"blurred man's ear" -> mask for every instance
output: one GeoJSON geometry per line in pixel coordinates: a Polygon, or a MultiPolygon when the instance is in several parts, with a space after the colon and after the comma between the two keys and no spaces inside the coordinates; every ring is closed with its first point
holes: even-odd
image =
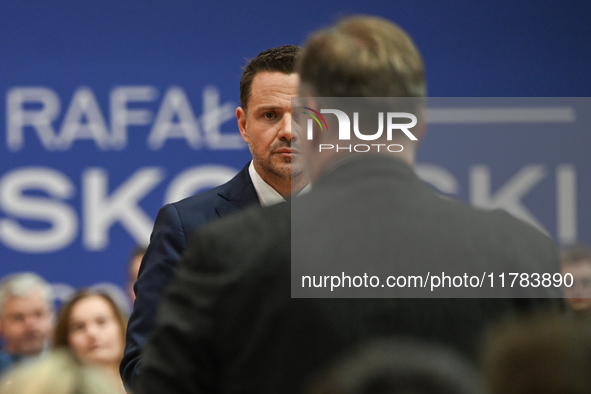
{"type": "Polygon", "coordinates": [[[413,130],[413,133],[417,139],[417,145],[421,143],[423,139],[426,132],[427,127],[426,123],[423,119],[417,126],[415,130],[413,130]]]}
{"type": "Polygon", "coordinates": [[[248,144],[248,136],[246,132],[246,122],[247,118],[246,113],[241,107],[237,107],[236,112],[237,123],[239,128],[240,133],[244,141],[248,144]]]}

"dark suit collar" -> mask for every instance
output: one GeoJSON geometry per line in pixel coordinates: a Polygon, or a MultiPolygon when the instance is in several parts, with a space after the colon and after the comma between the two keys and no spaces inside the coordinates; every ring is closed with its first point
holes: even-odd
{"type": "Polygon", "coordinates": [[[239,211],[252,204],[259,203],[258,196],[255,189],[249,174],[248,169],[250,162],[248,162],[236,176],[218,189],[218,195],[227,201],[216,207],[216,211],[220,217],[239,211]]]}

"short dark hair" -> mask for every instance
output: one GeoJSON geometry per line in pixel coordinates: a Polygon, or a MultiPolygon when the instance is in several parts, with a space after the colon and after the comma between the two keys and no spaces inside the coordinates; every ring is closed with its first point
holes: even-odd
{"type": "Polygon", "coordinates": [[[295,67],[295,59],[300,50],[298,46],[294,45],[285,45],[279,47],[268,49],[259,54],[244,67],[240,82],[240,105],[246,113],[251,91],[252,83],[256,74],[260,72],[280,72],[286,74],[290,74],[294,73],[295,67]]]}
{"type": "Polygon", "coordinates": [[[342,20],[334,26],[311,35],[305,43],[296,68],[300,76],[300,94],[318,97],[426,97],[426,87],[423,60],[417,48],[406,32],[392,22],[379,17],[353,16],[342,20]]]}

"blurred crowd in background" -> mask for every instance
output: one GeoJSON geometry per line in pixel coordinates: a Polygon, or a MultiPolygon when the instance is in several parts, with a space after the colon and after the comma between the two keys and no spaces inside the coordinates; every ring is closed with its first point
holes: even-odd
{"type": "MultiPolygon", "coordinates": [[[[310,388],[310,393],[397,393],[406,387],[413,393],[475,393],[479,392],[506,393],[583,393],[591,391],[591,360],[588,356],[591,343],[591,249],[577,245],[562,249],[561,258],[562,275],[571,274],[573,278],[572,286],[562,288],[570,309],[555,315],[531,316],[526,319],[503,322],[483,337],[481,363],[474,363],[448,349],[425,343],[396,339],[357,350],[341,360],[310,388]]],[[[40,393],[70,394],[126,392],[118,372],[125,344],[125,334],[128,312],[125,306],[105,289],[81,288],[59,305],[55,302],[51,286],[36,273],[22,272],[4,277],[0,282],[0,332],[2,340],[0,355],[0,393],[40,393]]],[[[132,251],[128,260],[128,294],[131,304],[135,298],[133,288],[145,249],[139,245],[132,251]]]]}
{"type": "Polygon", "coordinates": [[[100,391],[100,387],[116,387],[119,393],[124,391],[119,374],[119,367],[125,344],[125,334],[129,310],[128,303],[132,305],[135,297],[133,288],[146,247],[137,246],[132,251],[128,260],[127,294],[130,300],[122,300],[119,292],[104,288],[83,288],[76,291],[61,303],[54,296],[51,285],[34,272],[14,273],[3,278],[0,282],[0,335],[2,342],[0,353],[0,375],[4,378],[0,388],[1,393],[46,392],[59,393],[114,392],[100,391]],[[92,391],[85,391],[87,385],[92,391]]]}

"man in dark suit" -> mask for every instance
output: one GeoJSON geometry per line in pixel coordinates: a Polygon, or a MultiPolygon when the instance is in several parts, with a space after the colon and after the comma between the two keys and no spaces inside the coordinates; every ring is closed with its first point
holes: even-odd
{"type": "MultiPolygon", "coordinates": [[[[558,255],[551,240],[536,230],[502,212],[485,212],[439,196],[417,178],[412,168],[417,142],[399,129],[376,140],[373,153],[355,153],[365,149],[334,149],[334,144],[352,145],[353,139],[339,143],[341,129],[334,116],[318,117],[321,113],[339,114],[331,98],[326,107],[318,97],[418,97],[426,95],[422,60],[410,38],[400,28],[381,18],[352,17],[310,37],[299,59],[300,95],[306,97],[305,112],[316,116],[319,122],[300,125],[299,137],[313,188],[310,193],[272,207],[253,209],[212,224],[198,232],[182,262],[180,272],[162,301],[157,323],[145,352],[145,363],[139,379],[140,393],[300,393],[310,379],[349,347],[383,336],[400,335],[446,344],[474,358],[480,333],[495,319],[546,305],[545,300],[498,298],[467,298],[468,293],[450,293],[460,298],[439,298],[439,293],[423,289],[402,289],[386,286],[386,275],[426,275],[426,269],[451,272],[466,270],[520,272],[557,272],[558,255]],[[358,282],[332,291],[330,275],[354,277],[367,273],[380,279],[376,287],[358,282]],[[322,280],[329,278],[328,287],[303,286],[306,274],[322,280]]],[[[422,132],[420,121],[409,133],[420,139],[422,132]]],[[[549,297],[560,294],[545,287],[539,295],[549,297]]],[[[358,128],[369,137],[371,131],[360,123],[358,128]]],[[[415,99],[403,104],[417,111],[415,99]]]]}
{"type": "Polygon", "coordinates": [[[242,138],[248,143],[253,159],[230,181],[213,189],[172,204],[165,205],[158,213],[151,237],[151,241],[143,259],[137,281],[134,287],[137,296],[128,326],[125,352],[121,367],[121,373],[125,383],[131,387],[141,365],[141,350],[152,327],[157,306],[164,288],[175,274],[177,262],[187,247],[187,240],[194,231],[210,221],[230,215],[251,205],[270,205],[280,202],[293,191],[298,192],[307,184],[306,177],[302,174],[296,139],[291,133],[291,97],[296,95],[298,78],[294,71],[295,58],[299,48],[293,44],[263,51],[245,67],[240,82],[240,105],[235,112],[242,138]]]}

